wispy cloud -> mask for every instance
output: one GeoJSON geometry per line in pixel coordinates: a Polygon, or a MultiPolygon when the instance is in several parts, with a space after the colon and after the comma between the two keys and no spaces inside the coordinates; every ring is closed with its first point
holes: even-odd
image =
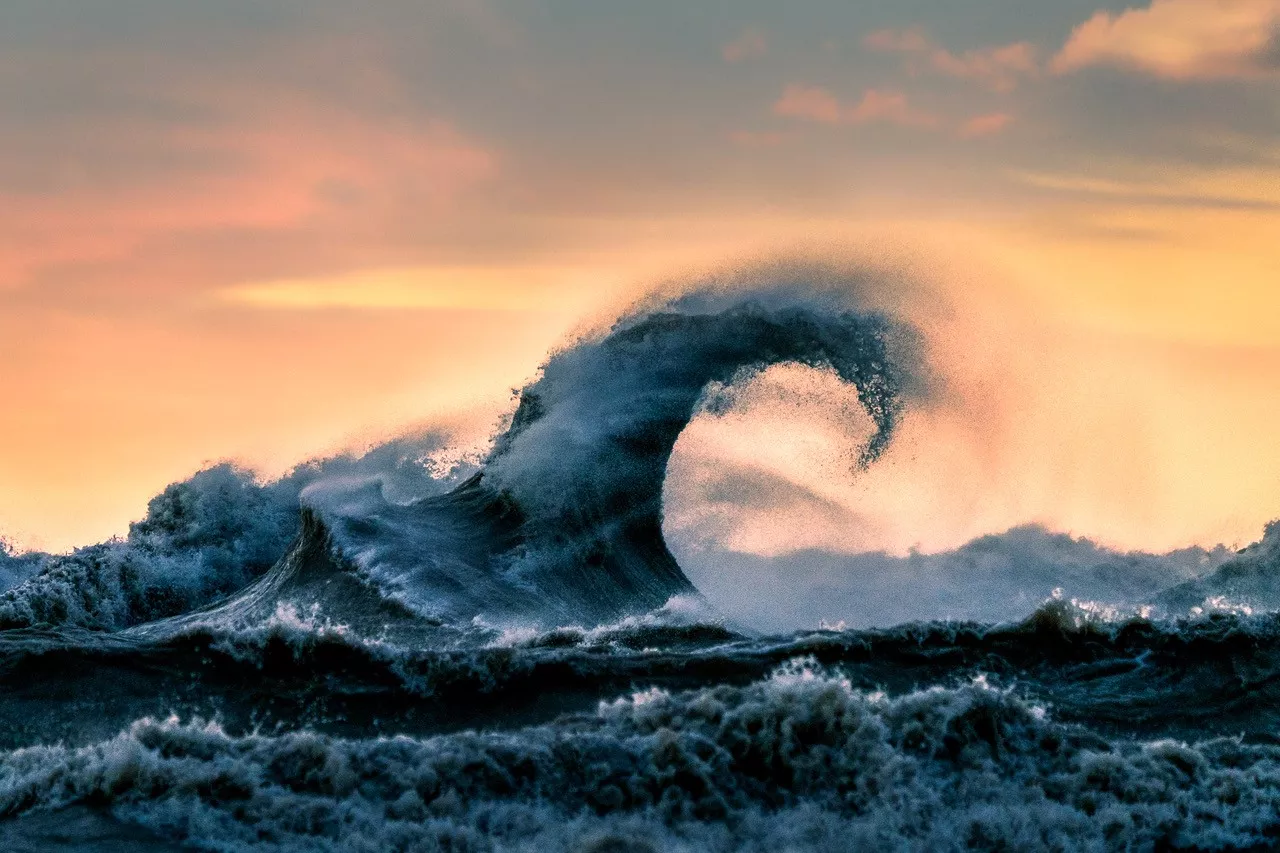
{"type": "Polygon", "coordinates": [[[398,309],[523,312],[561,309],[610,279],[599,270],[564,268],[413,267],[366,270],[335,276],[244,283],[223,289],[218,295],[223,301],[255,308],[287,310],[348,309],[375,310],[398,309]]]}
{"type": "MultiPolygon", "coordinates": [[[[915,107],[904,93],[892,90],[867,89],[857,102],[844,102],[836,95],[823,87],[794,84],[787,87],[780,98],[772,104],[774,114],[785,118],[835,126],[861,125],[880,123],[920,129],[941,131],[966,139],[990,137],[1003,133],[1015,120],[1013,115],[1007,112],[986,113],[959,120],[943,116],[915,107]]],[[[742,145],[760,143],[755,136],[734,137],[734,141],[742,145]]],[[[782,140],[771,137],[767,141],[772,145],[782,140]]]]}
{"type": "Polygon", "coordinates": [[[1280,210],[1280,172],[1273,168],[1251,167],[1194,168],[1184,164],[1155,164],[1135,165],[1127,174],[1088,174],[1035,171],[1012,171],[1009,176],[1027,186],[1063,194],[1138,203],[1172,204],[1181,206],[1280,210]]]}
{"type": "Polygon", "coordinates": [[[845,104],[835,95],[821,87],[794,84],[787,87],[783,94],[773,105],[774,114],[785,117],[827,124],[851,124],[886,123],[909,127],[932,128],[940,124],[938,117],[913,107],[906,96],[900,92],[874,89],[867,89],[857,103],[845,104]]]}
{"type": "Polygon", "coordinates": [[[1075,29],[1052,63],[1053,70],[1062,74],[1093,66],[1107,65],[1128,68],[1175,80],[1252,77],[1278,70],[1276,58],[1280,42],[1280,0],[1154,0],[1148,7],[1128,9],[1118,14],[1100,10],[1075,29]]]}
{"type": "Polygon", "coordinates": [[[768,53],[768,46],[767,37],[764,31],[753,27],[746,29],[734,39],[724,45],[721,50],[721,56],[727,62],[736,63],[764,56],[768,53]]]}
{"type": "Polygon", "coordinates": [[[994,91],[1005,92],[1013,90],[1023,78],[1033,76],[1038,72],[1036,49],[1028,42],[1017,42],[999,46],[954,53],[936,43],[920,28],[878,30],[867,35],[862,42],[865,47],[876,52],[901,54],[907,59],[908,69],[913,75],[931,72],[958,79],[974,81],[994,91]]]}
{"type": "Polygon", "coordinates": [[[899,92],[868,89],[860,100],[848,113],[851,121],[855,123],[875,122],[880,121],[906,126],[928,128],[937,126],[940,122],[936,116],[912,107],[905,95],[899,92]]]}
{"type": "Polygon", "coordinates": [[[963,138],[971,139],[992,136],[1002,133],[1013,123],[1014,117],[1008,113],[999,112],[975,116],[963,122],[957,132],[963,138]]]}
{"type": "Polygon", "coordinates": [[[835,95],[821,87],[794,84],[787,87],[783,94],[773,105],[773,113],[784,117],[829,124],[840,124],[846,120],[846,109],[835,95]]]}

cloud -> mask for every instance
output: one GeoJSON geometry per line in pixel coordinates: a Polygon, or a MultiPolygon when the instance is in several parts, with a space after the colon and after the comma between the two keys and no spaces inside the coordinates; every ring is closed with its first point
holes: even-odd
{"type": "MultiPolygon", "coordinates": [[[[0,143],[7,155],[0,167],[0,290],[23,286],[47,271],[88,266],[133,261],[161,246],[200,235],[279,235],[308,229],[323,241],[350,240],[363,223],[386,220],[407,209],[427,217],[452,211],[473,188],[497,176],[499,157],[445,119],[403,108],[393,82],[368,72],[360,82],[348,74],[348,92],[313,91],[280,81],[272,68],[188,68],[170,58],[146,57],[165,73],[143,76],[135,66],[142,58],[104,54],[87,61],[74,80],[92,93],[101,85],[123,106],[110,112],[53,110],[0,128],[0,143]]],[[[11,75],[41,68],[10,65],[11,75]]]]}
{"type": "Polygon", "coordinates": [[[849,119],[855,123],[874,122],[881,121],[905,126],[922,127],[933,127],[939,124],[939,120],[931,114],[914,109],[902,93],[869,89],[864,94],[862,100],[849,111],[849,119]]]}
{"type": "Polygon", "coordinates": [[[1001,133],[1014,121],[1014,117],[1007,113],[992,113],[972,117],[963,123],[958,130],[958,134],[963,138],[976,138],[992,136],[1001,133]]]}
{"type": "Polygon", "coordinates": [[[1232,166],[1191,168],[1184,164],[1153,163],[1131,168],[1133,174],[1125,176],[1068,174],[1034,171],[1012,171],[1009,176],[1024,185],[1057,193],[1136,203],[1271,211],[1280,210],[1280,172],[1270,166],[1232,166]]]}
{"type": "Polygon", "coordinates": [[[227,302],[260,309],[313,310],[337,308],[375,310],[399,309],[449,311],[533,312],[563,309],[567,305],[575,305],[609,278],[607,272],[588,268],[472,267],[425,267],[364,270],[340,275],[244,283],[223,289],[218,295],[227,302]]]}
{"type": "Polygon", "coordinates": [[[793,83],[773,105],[774,114],[784,117],[826,124],[852,124],[885,123],[911,127],[932,128],[941,124],[936,116],[912,107],[904,94],[894,91],[871,89],[865,91],[860,101],[851,105],[842,103],[839,98],[824,88],[793,83]]]}
{"type": "Polygon", "coordinates": [[[767,54],[768,50],[767,38],[764,32],[756,28],[747,28],[736,38],[722,47],[721,52],[722,57],[726,62],[735,63],[761,57],[767,54]]]}
{"type": "Polygon", "coordinates": [[[1237,78],[1255,77],[1276,70],[1276,50],[1280,43],[1280,0],[1153,0],[1149,7],[1128,9],[1118,14],[1100,10],[1076,28],[1051,64],[1056,73],[1067,73],[1093,66],[1118,66],[1174,80],[1237,78]]]}
{"type": "Polygon", "coordinates": [[[845,110],[838,98],[824,88],[794,84],[787,87],[783,94],[773,106],[774,113],[780,116],[828,124],[839,124],[845,120],[845,110]]]}
{"type": "Polygon", "coordinates": [[[1018,42],[956,54],[940,46],[918,28],[876,30],[863,38],[863,45],[872,51],[901,54],[907,57],[909,71],[914,74],[930,71],[958,79],[974,81],[994,91],[1005,92],[1013,90],[1021,78],[1033,76],[1039,72],[1035,47],[1027,42],[1018,42]]]}

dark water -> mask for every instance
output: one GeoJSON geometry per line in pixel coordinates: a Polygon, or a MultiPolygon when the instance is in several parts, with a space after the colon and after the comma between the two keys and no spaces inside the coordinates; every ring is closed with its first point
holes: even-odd
{"type": "Polygon", "coordinates": [[[266,486],[223,466],[165,490],[126,538],[64,555],[0,556],[0,838],[4,850],[583,850],[1268,850],[1280,843],[1280,640],[1279,529],[1243,552],[1139,558],[1089,551],[1088,561],[1011,558],[981,580],[988,605],[1010,589],[1008,618],[760,634],[720,619],[684,575],[662,537],[662,484],[675,440],[696,412],[719,405],[713,392],[771,364],[795,362],[832,370],[856,387],[876,430],[852,468],[875,464],[906,410],[932,393],[916,335],[899,318],[867,308],[869,281],[810,279],[702,290],[636,314],[551,358],[485,460],[443,476],[422,461],[440,437],[416,436],[356,458],[318,461],[266,486]],[[1118,593],[1106,606],[1055,596],[1024,607],[1030,577],[1052,579],[1055,571],[1118,593]]]}

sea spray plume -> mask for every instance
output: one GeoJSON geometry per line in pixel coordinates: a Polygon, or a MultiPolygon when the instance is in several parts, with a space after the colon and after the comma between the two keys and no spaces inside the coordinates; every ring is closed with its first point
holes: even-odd
{"type": "Polygon", "coordinates": [[[697,282],[680,296],[651,302],[628,314],[606,333],[580,341],[550,357],[538,379],[523,389],[509,429],[497,439],[480,475],[451,494],[405,507],[385,506],[373,493],[333,520],[335,540],[361,569],[414,608],[448,620],[488,617],[540,621],[603,621],[661,606],[669,597],[693,591],[663,540],[661,494],[668,461],[680,433],[699,410],[708,386],[722,386],[778,363],[796,363],[828,369],[855,386],[875,429],[856,464],[871,464],[886,449],[909,397],[925,394],[916,333],[881,309],[891,279],[872,271],[779,265],[697,282]]]}

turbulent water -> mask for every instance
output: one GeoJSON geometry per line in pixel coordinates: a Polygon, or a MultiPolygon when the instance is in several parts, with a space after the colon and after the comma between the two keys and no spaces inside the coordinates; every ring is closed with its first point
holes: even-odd
{"type": "MultiPolygon", "coordinates": [[[[1027,527],[930,557],[795,555],[825,608],[848,619],[799,631],[769,624],[769,601],[756,602],[752,628],[722,618],[693,586],[663,539],[663,481],[676,440],[693,417],[722,405],[720,390],[778,363],[830,369],[855,388],[874,428],[849,472],[875,464],[907,412],[935,392],[919,337],[902,318],[876,304],[874,278],[802,274],[710,283],[633,311],[608,330],[552,355],[484,456],[450,458],[445,435],[424,432],[354,456],[315,461],[268,485],[225,465],[165,489],[125,538],[59,555],[0,553],[0,835],[4,850],[631,851],[684,850],[1262,850],[1280,846],[1280,527],[1243,552],[1191,550],[1168,555],[1117,554],[1087,542],[1027,527]]],[[[743,565],[738,594],[750,596],[754,566],[743,565]]]]}

